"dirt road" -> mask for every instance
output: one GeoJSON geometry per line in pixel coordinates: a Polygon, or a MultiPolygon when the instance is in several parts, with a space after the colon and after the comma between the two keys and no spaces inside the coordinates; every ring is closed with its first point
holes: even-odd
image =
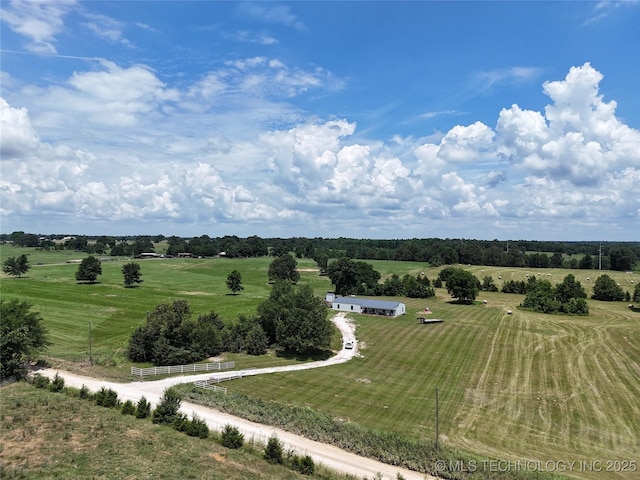
{"type": "MultiPolygon", "coordinates": [[[[333,446],[310,440],[304,437],[273,427],[252,422],[210,408],[186,402],[182,402],[181,411],[190,416],[194,413],[206,422],[210,429],[219,430],[227,424],[235,425],[248,441],[252,439],[265,445],[272,434],[276,434],[286,449],[293,449],[304,455],[310,455],[316,463],[321,464],[342,473],[353,475],[359,478],[372,477],[379,473],[385,479],[396,479],[399,472],[406,480],[437,479],[435,477],[392,466],[350,453],[333,446]]],[[[268,368],[256,369],[173,377],[155,381],[135,382],[124,384],[105,381],[54,369],[46,369],[38,372],[53,379],[57,372],[65,381],[65,385],[79,388],[84,385],[92,391],[97,391],[102,387],[109,388],[117,392],[119,399],[123,401],[130,400],[135,403],[143,396],[154,405],[158,403],[166,388],[176,384],[192,382],[216,377],[223,378],[241,373],[245,376],[319,368],[349,361],[358,352],[354,326],[342,312],[331,319],[343,335],[343,345],[348,341],[354,342],[354,349],[344,348],[334,356],[326,360],[296,365],[268,368]]]]}

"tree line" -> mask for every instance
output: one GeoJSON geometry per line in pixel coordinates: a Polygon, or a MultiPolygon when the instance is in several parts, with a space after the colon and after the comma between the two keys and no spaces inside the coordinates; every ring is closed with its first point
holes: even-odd
{"type": "Polygon", "coordinates": [[[81,235],[62,241],[66,237],[61,235],[45,236],[21,232],[0,235],[0,241],[6,242],[10,241],[19,246],[78,250],[93,254],[129,255],[134,256],[144,252],[154,252],[154,244],[164,240],[167,244],[165,254],[171,256],[186,253],[196,256],[209,257],[223,254],[230,258],[268,256],[277,257],[292,251],[297,258],[336,258],[345,257],[362,260],[389,260],[426,262],[433,266],[459,264],[516,267],[547,268],[596,269],[623,271],[632,270],[640,259],[640,242],[562,242],[554,241],[447,239],[432,238],[395,239],[309,238],[302,237],[282,238],[262,238],[256,235],[243,238],[232,235],[213,237],[206,235],[188,238],[175,236],[103,236],[89,237],[81,235]]]}

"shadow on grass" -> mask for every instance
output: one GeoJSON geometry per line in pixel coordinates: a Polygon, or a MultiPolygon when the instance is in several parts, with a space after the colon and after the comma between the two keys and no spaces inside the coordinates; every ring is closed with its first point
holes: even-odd
{"type": "Polygon", "coordinates": [[[465,300],[454,299],[454,300],[447,301],[446,303],[454,305],[464,305],[468,306],[473,305],[479,305],[482,303],[481,302],[465,300]]]}
{"type": "Polygon", "coordinates": [[[289,351],[278,351],[276,354],[277,357],[283,358],[289,360],[294,360],[302,362],[312,361],[327,360],[333,356],[333,352],[329,350],[313,350],[304,353],[300,353],[289,351]]]}

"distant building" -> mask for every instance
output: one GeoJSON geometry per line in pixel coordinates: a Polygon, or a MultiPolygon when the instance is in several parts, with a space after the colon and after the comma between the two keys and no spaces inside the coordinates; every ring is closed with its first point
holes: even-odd
{"type": "Polygon", "coordinates": [[[151,252],[145,252],[140,254],[135,258],[143,258],[141,259],[150,258],[160,258],[163,256],[162,255],[157,253],[151,252]]]}
{"type": "Polygon", "coordinates": [[[332,293],[327,293],[325,300],[331,305],[332,310],[349,312],[372,315],[377,315],[395,317],[406,314],[406,307],[404,303],[396,301],[389,301],[370,299],[366,299],[355,297],[348,297],[336,296],[332,293]]]}

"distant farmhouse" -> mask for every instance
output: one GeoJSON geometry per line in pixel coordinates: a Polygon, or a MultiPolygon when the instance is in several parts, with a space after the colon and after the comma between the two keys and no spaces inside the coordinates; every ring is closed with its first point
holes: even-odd
{"type": "Polygon", "coordinates": [[[328,304],[330,304],[333,310],[350,312],[363,314],[395,317],[406,314],[406,307],[404,303],[396,301],[389,301],[365,299],[354,297],[346,297],[336,296],[332,293],[327,293],[325,299],[328,304]]]}
{"type": "Polygon", "coordinates": [[[140,258],[144,259],[153,258],[161,258],[164,256],[162,255],[157,253],[151,252],[145,252],[143,253],[138,254],[140,255],[135,255],[134,258],[140,258]]]}

